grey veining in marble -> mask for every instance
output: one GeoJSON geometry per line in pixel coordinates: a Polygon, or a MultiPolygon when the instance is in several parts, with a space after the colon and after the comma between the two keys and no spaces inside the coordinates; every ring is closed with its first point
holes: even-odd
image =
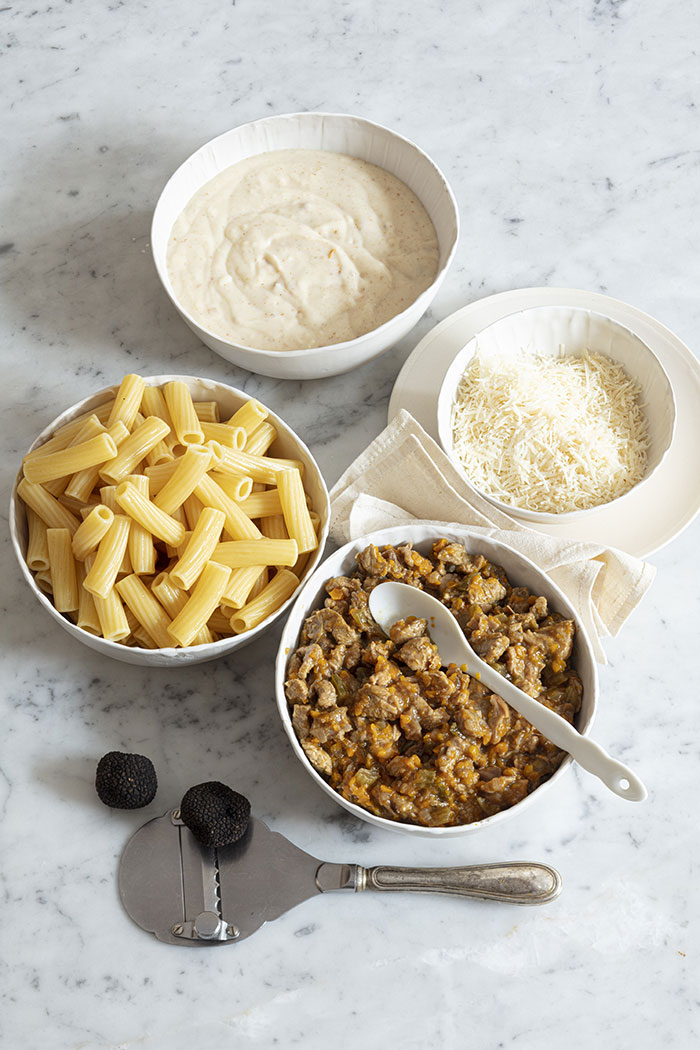
{"type": "MultiPolygon", "coordinates": [[[[128,3],[117,0],[8,0],[0,8],[3,149],[1,158],[0,335],[6,377],[2,406],[4,507],[19,455],[59,410],[129,371],[199,373],[242,387],[285,416],[310,444],[330,484],[384,425],[388,396],[399,368],[421,335],[460,305],[508,287],[543,285],[589,288],[632,302],[674,329],[692,348],[700,345],[698,275],[700,148],[697,8],[691,1],[589,0],[535,4],[519,0],[404,0],[277,3],[270,0],[128,3]],[[199,144],[231,126],[267,114],[309,109],[356,112],[395,128],[424,147],[444,169],[458,197],[463,231],[458,257],[428,317],[391,352],[355,373],[305,385],[262,378],[230,366],[199,343],[173,311],[157,280],[148,247],[151,209],[169,174],[199,144]]],[[[0,1040],[3,1046],[61,1050],[256,1047],[543,1047],[691,1047],[699,1038],[698,979],[699,909],[697,580],[699,524],[657,556],[658,581],[618,638],[608,642],[596,736],[640,772],[652,792],[645,806],[627,806],[576,769],[519,820],[484,836],[432,846],[357,823],[317,790],[292,753],[275,712],[271,673],[278,631],[272,631],[233,658],[177,672],[152,672],[106,661],[66,637],[25,591],[5,533],[2,542],[3,674],[0,776],[2,941],[0,1040]],[[192,952],[163,946],[129,922],[118,904],[114,874],[121,849],[137,825],[177,802],[188,785],[211,777],[231,782],[250,797],[257,815],[307,849],[330,860],[425,864],[520,858],[550,861],[562,871],[565,890],[557,903],[535,911],[439,898],[344,896],[311,900],[238,946],[192,952]],[[157,800],[140,814],[107,811],[91,786],[96,760],[109,749],[137,750],[152,756],[161,782],[157,800]]]]}

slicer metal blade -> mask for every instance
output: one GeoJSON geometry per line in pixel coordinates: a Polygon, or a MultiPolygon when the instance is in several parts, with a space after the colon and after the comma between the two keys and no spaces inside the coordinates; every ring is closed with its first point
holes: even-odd
{"type": "Polygon", "coordinates": [[[260,820],[252,817],[245,835],[238,843],[219,849],[205,848],[183,824],[176,809],[148,822],[134,834],[124,850],[119,867],[118,884],[122,904],[134,922],[166,943],[195,945],[229,943],[244,939],[266,922],[276,918],[303,901],[323,891],[317,879],[318,870],[324,869],[323,883],[340,889],[342,880],[350,877],[350,866],[324,864],[295,846],[283,836],[273,832],[260,820]]]}

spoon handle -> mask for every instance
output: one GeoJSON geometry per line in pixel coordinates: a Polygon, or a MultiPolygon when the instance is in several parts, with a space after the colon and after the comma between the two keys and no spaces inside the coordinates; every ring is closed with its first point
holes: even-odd
{"type": "Polygon", "coordinates": [[[479,679],[530,721],[533,726],[541,732],[558,747],[568,752],[581,767],[596,776],[612,791],[620,797],[630,801],[643,801],[647,796],[647,790],[642,782],[631,769],[608,754],[603,747],[589,738],[583,736],[566,720],[525,693],[500,675],[477,657],[479,665],[479,679]]]}
{"type": "Polygon", "coordinates": [[[543,904],[554,900],[561,892],[561,877],[555,869],[547,865],[536,863],[508,862],[504,863],[442,868],[413,868],[382,866],[367,868],[356,865],[355,890],[431,892],[523,905],[543,904]]]}

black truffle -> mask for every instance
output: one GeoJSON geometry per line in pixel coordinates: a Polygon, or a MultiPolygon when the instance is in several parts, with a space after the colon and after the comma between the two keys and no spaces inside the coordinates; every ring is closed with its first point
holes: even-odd
{"type": "Polygon", "coordinates": [[[95,785],[100,800],[109,807],[123,809],[136,809],[148,805],[156,795],[157,787],[157,779],[154,767],[150,759],[142,755],[113,751],[104,755],[100,760],[97,767],[95,785]]]}
{"type": "Polygon", "coordinates": [[[244,834],[248,826],[250,815],[250,804],[249,800],[223,783],[215,781],[203,783],[192,787],[185,793],[180,806],[181,819],[203,845],[211,847],[222,847],[238,841],[244,834]]]}

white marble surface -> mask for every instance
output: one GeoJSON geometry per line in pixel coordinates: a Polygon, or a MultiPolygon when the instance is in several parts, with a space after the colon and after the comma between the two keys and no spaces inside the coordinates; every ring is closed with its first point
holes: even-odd
{"type": "MultiPolygon", "coordinates": [[[[532,4],[524,0],[355,3],[183,0],[146,4],[79,0],[38,5],[10,0],[0,8],[4,81],[0,338],[7,372],[2,408],[4,502],[19,454],[59,409],[129,371],[198,373],[233,383],[261,397],[303,433],[331,483],[383,425],[392,380],[419,336],[454,309],[490,292],[527,285],[573,286],[608,292],[657,316],[694,347],[700,335],[697,277],[699,147],[696,7],[688,0],[669,6],[651,0],[532,4]],[[460,254],[428,317],[396,349],[354,374],[304,385],[263,379],[225,365],[186,330],[158,285],[148,248],[149,218],[159,189],[177,164],[204,140],[237,123],[270,113],[316,108],[363,113],[412,137],[441,164],[456,190],[464,226],[460,254]]],[[[6,536],[2,548],[4,654],[0,777],[3,957],[0,1038],[5,1047],[85,1048],[366,1047],[539,1047],[565,1040],[568,1047],[690,1047],[698,1040],[698,903],[697,558],[699,522],[655,558],[659,580],[618,639],[609,642],[597,733],[610,749],[638,768],[652,791],[645,806],[626,805],[577,771],[509,827],[436,847],[355,823],[317,789],[293,756],[278,721],[271,692],[275,631],[233,658],[176,673],[152,673],[101,659],[65,636],[25,591],[6,536]],[[557,903],[536,911],[438,898],[326,897],[306,904],[239,945],[201,951],[166,947],[139,930],[122,912],[114,888],[118,855],[138,823],[169,808],[190,784],[210,777],[236,783],[270,826],[326,859],[417,864],[525,858],[552,861],[562,872],[565,890],[557,903]],[[91,787],[96,759],[114,747],[150,754],[161,778],[157,803],[136,815],[105,810],[91,787]]]]}

